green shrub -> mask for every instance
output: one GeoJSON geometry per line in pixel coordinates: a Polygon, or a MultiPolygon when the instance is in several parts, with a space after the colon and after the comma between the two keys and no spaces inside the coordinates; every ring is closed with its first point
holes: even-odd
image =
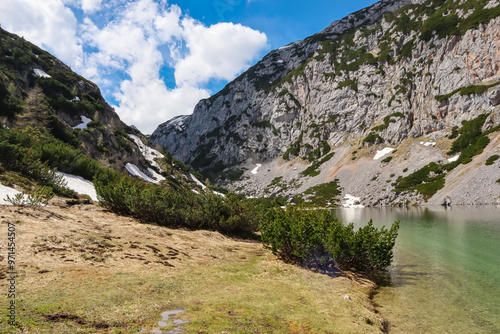
{"type": "Polygon", "coordinates": [[[287,150],[283,155],[283,159],[285,160],[289,160],[290,158],[290,154],[294,156],[298,156],[299,154],[303,136],[303,135],[302,131],[298,138],[293,144],[292,142],[292,146],[289,148],[287,150]]]}
{"type": "Polygon", "coordinates": [[[399,226],[399,222],[394,223],[390,230],[383,228],[379,230],[373,227],[371,220],[366,226],[355,232],[353,224],[345,226],[331,215],[328,210],[303,210],[289,207],[285,210],[277,207],[268,211],[260,225],[263,244],[275,254],[285,261],[295,263],[315,263],[322,266],[331,264],[335,264],[344,269],[352,269],[367,272],[382,270],[390,265],[393,254],[392,250],[394,246],[399,226]]]}
{"type": "Polygon", "coordinates": [[[22,105],[23,105],[23,101],[11,95],[2,77],[0,75],[0,116],[5,116],[9,119],[12,119],[16,114],[20,114],[23,110],[22,105]]]}
{"type": "Polygon", "coordinates": [[[431,15],[424,23],[422,27],[420,37],[422,40],[429,41],[433,36],[435,32],[440,39],[453,34],[458,34],[458,31],[456,27],[459,22],[459,19],[456,14],[451,14],[447,16],[442,17],[440,12],[436,12],[436,15],[431,15]]]}
{"type": "Polygon", "coordinates": [[[311,195],[309,198],[310,202],[306,204],[316,207],[326,207],[328,203],[336,203],[336,198],[341,192],[337,180],[335,180],[330,182],[317,185],[307,189],[304,193],[306,195],[311,195]]]}
{"type": "Polygon", "coordinates": [[[317,162],[313,162],[311,165],[302,172],[300,173],[304,176],[308,176],[313,177],[319,175],[320,173],[321,172],[316,169],[320,166],[319,165],[317,162]]]}
{"type": "Polygon", "coordinates": [[[233,194],[228,194],[224,197],[207,192],[200,194],[181,188],[174,190],[156,185],[143,182],[113,171],[105,171],[98,174],[94,180],[96,191],[102,205],[119,214],[132,215],[142,222],[153,223],[164,226],[175,227],[183,227],[193,229],[205,229],[216,230],[226,234],[242,236],[251,236],[257,230],[259,217],[259,213],[255,206],[233,194]]]}
{"type": "Polygon", "coordinates": [[[399,54],[398,61],[402,59],[403,58],[411,58],[413,49],[414,49],[414,39],[413,39],[406,43],[405,43],[399,51],[399,54]]]}
{"type": "Polygon", "coordinates": [[[389,156],[380,161],[383,163],[389,163],[392,159],[393,157],[391,156],[389,156]]]}
{"type": "Polygon", "coordinates": [[[358,90],[358,81],[355,79],[348,79],[344,81],[338,83],[338,85],[337,89],[341,89],[345,87],[349,87],[353,90],[357,92],[358,90]]]}
{"type": "Polygon", "coordinates": [[[368,136],[363,139],[363,144],[367,143],[370,144],[383,143],[384,141],[384,139],[379,135],[375,133],[371,132],[368,136]]]}
{"type": "Polygon", "coordinates": [[[475,119],[468,121],[463,121],[461,129],[456,132],[461,135],[452,143],[452,148],[446,153],[450,155],[461,152],[458,162],[465,164],[471,161],[474,156],[482,153],[483,149],[489,144],[490,140],[481,130],[489,114],[482,114],[475,119]]]}
{"type": "Polygon", "coordinates": [[[256,127],[261,128],[272,128],[272,125],[270,121],[268,120],[259,120],[261,121],[257,121],[252,124],[256,127]]]}
{"type": "Polygon", "coordinates": [[[226,173],[227,178],[232,182],[234,182],[240,180],[244,172],[244,170],[240,169],[232,169],[226,173]]]}
{"type": "Polygon", "coordinates": [[[15,206],[25,206],[37,209],[41,206],[46,206],[50,200],[55,196],[51,188],[47,187],[38,187],[33,194],[28,195],[23,192],[16,194],[14,197],[6,196],[6,201],[10,203],[15,206]]]}
{"type": "Polygon", "coordinates": [[[441,95],[437,95],[433,98],[438,101],[443,101],[447,100],[452,96],[457,93],[464,95],[481,94],[485,92],[490,88],[500,84],[500,81],[487,85],[472,85],[464,87],[458,88],[447,94],[441,95]]]}
{"type": "Polygon", "coordinates": [[[490,165],[494,164],[495,161],[500,158],[500,156],[498,155],[493,155],[489,157],[485,163],[485,165],[490,165]]]}
{"type": "Polygon", "coordinates": [[[446,168],[433,162],[432,162],[427,165],[403,178],[398,178],[394,188],[397,193],[400,193],[404,191],[416,190],[423,195],[426,199],[431,197],[440,189],[444,187],[445,182],[443,170],[446,168]],[[436,176],[432,176],[433,173],[436,176]]]}
{"type": "Polygon", "coordinates": [[[28,127],[22,131],[0,128],[0,161],[6,167],[11,170],[20,172],[27,177],[36,181],[42,185],[51,187],[56,192],[64,196],[73,197],[75,196],[74,192],[68,189],[60,176],[56,174],[55,168],[64,172],[78,175],[91,180],[100,167],[97,162],[88,157],[78,150],[63,142],[54,138],[50,134],[40,132],[39,130],[28,127]]]}

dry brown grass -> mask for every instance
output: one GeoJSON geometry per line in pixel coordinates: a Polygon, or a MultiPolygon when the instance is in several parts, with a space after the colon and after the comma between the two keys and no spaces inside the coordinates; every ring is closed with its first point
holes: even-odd
{"type": "MultiPolygon", "coordinates": [[[[280,262],[258,242],[232,239],[215,232],[176,230],[158,226],[141,224],[131,218],[118,216],[94,205],[58,206],[55,201],[52,206],[38,210],[5,206],[0,206],[1,235],[6,235],[7,222],[16,222],[16,263],[18,272],[17,291],[18,329],[8,326],[3,318],[0,324],[0,333],[132,333],[144,328],[148,331],[156,327],[163,311],[183,308],[186,312],[173,316],[191,321],[181,327],[189,333],[360,333],[379,333],[384,321],[375,312],[369,298],[373,285],[367,281],[360,283],[345,277],[334,278],[280,262]],[[344,294],[350,295],[351,300],[344,300],[344,294]]],[[[6,236],[0,240],[0,251],[3,256],[6,252],[6,236]]],[[[2,318],[6,317],[6,298],[1,300],[2,318]]],[[[0,290],[6,291],[7,283],[4,277],[0,282],[0,290]]],[[[1,272],[6,272],[6,259],[2,258],[1,272]]]]}

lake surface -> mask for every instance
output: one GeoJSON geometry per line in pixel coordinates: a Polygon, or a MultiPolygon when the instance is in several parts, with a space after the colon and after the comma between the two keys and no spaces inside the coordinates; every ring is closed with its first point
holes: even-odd
{"type": "Polygon", "coordinates": [[[449,210],[442,207],[420,207],[418,208],[364,208],[334,209],[334,213],[344,222],[353,222],[357,226],[363,226],[371,217],[376,227],[389,226],[396,220],[401,220],[400,229],[394,252],[393,264],[389,268],[389,281],[379,289],[374,301],[379,304],[378,309],[390,323],[389,333],[500,333],[500,207],[453,207],[449,210]]]}

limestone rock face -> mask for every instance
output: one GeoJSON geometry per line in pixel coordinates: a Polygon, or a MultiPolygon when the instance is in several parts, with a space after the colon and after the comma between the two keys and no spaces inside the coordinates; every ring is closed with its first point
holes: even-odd
{"type": "MultiPolygon", "coordinates": [[[[432,3],[418,0],[388,1],[384,0],[332,24],[320,33],[270,52],[259,62],[209,99],[200,101],[191,115],[175,118],[160,125],[149,138],[156,144],[162,146],[175,157],[223,182],[227,172],[257,162],[271,163],[277,159],[292,161],[297,157],[304,165],[319,159],[331,150],[337,152],[340,147],[356,145],[365,148],[377,144],[397,146],[412,138],[424,137],[435,141],[445,138],[453,127],[460,127],[463,120],[471,120],[486,112],[490,113],[488,127],[499,125],[500,84],[500,18],[498,14],[498,4],[487,0],[484,9],[467,7],[468,1],[454,2],[449,0],[440,7],[434,8],[432,3]],[[455,30],[444,27],[433,29],[427,27],[438,20],[455,19],[455,30]],[[471,24],[479,10],[495,12],[487,19],[482,19],[476,24],[471,24]]],[[[371,203],[380,203],[383,199],[394,200],[391,196],[372,195],[371,203]]],[[[344,166],[353,163],[347,159],[340,164],[344,166]]],[[[292,194],[304,189],[298,187],[292,194]]]]}

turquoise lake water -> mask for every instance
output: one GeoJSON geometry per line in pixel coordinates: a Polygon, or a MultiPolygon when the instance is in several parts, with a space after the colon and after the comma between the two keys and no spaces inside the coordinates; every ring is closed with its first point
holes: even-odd
{"type": "Polygon", "coordinates": [[[396,220],[401,221],[399,233],[395,248],[393,263],[389,269],[389,281],[379,288],[374,300],[380,313],[390,321],[390,333],[500,333],[500,207],[453,207],[447,210],[443,207],[422,207],[418,208],[365,208],[335,209],[334,213],[344,222],[352,222],[359,227],[372,218],[376,227],[389,226],[396,220]]]}

